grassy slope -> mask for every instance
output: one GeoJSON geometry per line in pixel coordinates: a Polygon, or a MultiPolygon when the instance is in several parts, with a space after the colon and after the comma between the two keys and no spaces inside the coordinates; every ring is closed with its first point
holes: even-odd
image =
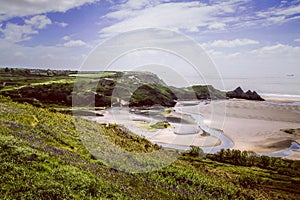
{"type": "MultiPolygon", "coordinates": [[[[0,193],[2,199],[98,199],[102,198],[125,199],[230,199],[274,199],[278,198],[295,199],[299,194],[296,189],[297,185],[290,183],[292,177],[280,175],[275,178],[271,171],[257,168],[245,167],[219,163],[211,160],[192,157],[187,155],[182,157],[168,167],[154,172],[141,174],[131,174],[118,171],[104,165],[99,161],[95,160],[82,144],[74,126],[73,116],[50,112],[46,109],[37,108],[27,104],[18,104],[0,96],[0,193]],[[250,180],[259,180],[254,182],[250,180]],[[282,189],[281,184],[285,186],[282,189]]],[[[106,128],[100,124],[84,121],[85,126],[96,127],[94,131],[102,129],[109,138],[117,144],[128,150],[140,152],[152,151],[157,148],[146,140],[129,134],[116,127],[106,128]]]]}
{"type": "Polygon", "coordinates": [[[56,83],[64,84],[65,83],[72,83],[74,82],[74,78],[70,76],[49,76],[49,77],[45,75],[38,76],[37,74],[26,75],[18,74],[6,73],[2,71],[4,70],[0,70],[0,83],[6,82],[6,87],[1,89],[3,91],[8,91],[15,90],[31,85],[31,86],[46,85],[56,83]]]}
{"type": "Polygon", "coordinates": [[[36,106],[45,107],[58,105],[61,107],[72,107],[72,98],[74,94],[76,98],[76,105],[84,105],[92,99],[95,99],[95,105],[98,107],[106,107],[111,105],[111,103],[116,101],[117,97],[127,101],[133,106],[151,105],[156,104],[166,106],[175,106],[175,99],[182,100],[191,100],[213,98],[224,98],[226,94],[210,86],[196,86],[184,88],[167,87],[163,81],[154,74],[146,72],[107,72],[87,74],[75,74],[60,76],[50,75],[52,76],[41,75],[34,73],[26,75],[18,73],[5,72],[0,70],[0,95],[9,96],[16,101],[21,102],[27,102],[36,106]],[[97,91],[96,95],[90,91],[97,91]]]}

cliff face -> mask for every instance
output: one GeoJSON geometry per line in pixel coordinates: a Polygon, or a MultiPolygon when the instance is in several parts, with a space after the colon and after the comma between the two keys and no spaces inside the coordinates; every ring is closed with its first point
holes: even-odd
{"type": "Polygon", "coordinates": [[[232,98],[243,99],[249,100],[264,101],[264,99],[254,91],[249,90],[245,93],[240,87],[236,88],[235,90],[227,92],[226,95],[228,98],[232,98]]]}

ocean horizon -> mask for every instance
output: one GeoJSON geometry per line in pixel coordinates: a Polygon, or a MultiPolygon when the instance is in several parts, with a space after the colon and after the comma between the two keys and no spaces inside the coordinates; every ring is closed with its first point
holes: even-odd
{"type": "MultiPolygon", "coordinates": [[[[204,84],[208,84],[212,85],[216,88],[222,90],[229,91],[233,90],[238,87],[241,87],[245,92],[248,90],[254,90],[262,96],[267,97],[277,98],[298,99],[300,100],[300,88],[299,90],[300,82],[300,75],[289,76],[285,75],[279,76],[262,76],[260,77],[256,76],[242,77],[224,76],[220,79],[221,78],[212,78],[210,77],[205,80],[204,84]],[[222,84],[223,81],[223,86],[222,84]]],[[[194,85],[197,81],[197,77],[190,77],[194,85]]]]}

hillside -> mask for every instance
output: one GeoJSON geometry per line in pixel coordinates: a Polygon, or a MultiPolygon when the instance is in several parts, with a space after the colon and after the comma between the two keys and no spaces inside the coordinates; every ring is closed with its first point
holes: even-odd
{"type": "MultiPolygon", "coordinates": [[[[191,152],[186,153],[169,166],[153,172],[138,174],[132,174],[116,170],[105,165],[87,151],[74,127],[74,120],[72,116],[59,113],[25,104],[16,103],[6,98],[0,96],[0,178],[1,184],[0,191],[2,199],[97,199],[101,198],[120,199],[245,199],[297,199],[299,195],[299,176],[292,171],[293,168],[298,169],[294,162],[287,162],[280,159],[281,166],[287,166],[281,171],[261,167],[241,166],[237,163],[222,164],[222,159],[231,154],[225,153],[223,157],[199,158],[200,149],[192,148],[191,152]],[[286,169],[290,169],[290,173],[286,173],[286,169]]],[[[146,140],[131,134],[116,126],[107,127],[88,121],[82,120],[82,123],[92,131],[101,131],[117,145],[129,151],[140,152],[156,151],[159,147],[150,143],[146,140]]],[[[229,160],[234,161],[234,157],[229,160]]]]}
{"type": "Polygon", "coordinates": [[[222,99],[226,98],[225,93],[215,89],[212,85],[204,86],[195,86],[183,88],[179,88],[168,86],[155,74],[148,72],[123,72],[119,71],[111,72],[86,72],[77,74],[70,72],[47,71],[47,73],[25,71],[19,70],[8,70],[0,69],[0,95],[9,96],[15,101],[20,102],[26,102],[41,107],[44,105],[47,107],[51,105],[63,107],[79,106],[92,106],[91,103],[97,107],[109,107],[114,105],[145,106],[161,105],[167,107],[173,107],[178,100],[192,100],[215,99],[222,99]]]}

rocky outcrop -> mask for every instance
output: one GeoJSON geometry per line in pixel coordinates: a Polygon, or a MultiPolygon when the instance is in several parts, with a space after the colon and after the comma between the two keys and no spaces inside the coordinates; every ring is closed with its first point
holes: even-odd
{"type": "Polygon", "coordinates": [[[175,106],[176,102],[176,97],[174,93],[168,88],[164,86],[151,84],[146,84],[141,86],[132,94],[132,95],[129,102],[129,106],[132,107],[150,106],[159,105],[167,107],[171,107],[175,106]]]}
{"type": "Polygon", "coordinates": [[[194,91],[196,96],[198,100],[216,99],[225,99],[225,93],[221,91],[216,89],[211,85],[196,85],[192,86],[192,88],[193,92],[194,91]]]}
{"type": "Polygon", "coordinates": [[[227,92],[226,95],[228,98],[232,98],[243,99],[249,100],[264,101],[264,99],[254,91],[249,90],[245,93],[241,88],[242,87],[239,87],[235,89],[235,90],[227,92]]]}
{"type": "Polygon", "coordinates": [[[218,99],[226,99],[226,93],[215,88],[211,85],[194,85],[190,87],[175,88],[177,87],[170,86],[169,88],[175,93],[177,98],[178,98],[178,101],[194,101],[199,100],[218,99]]]}

